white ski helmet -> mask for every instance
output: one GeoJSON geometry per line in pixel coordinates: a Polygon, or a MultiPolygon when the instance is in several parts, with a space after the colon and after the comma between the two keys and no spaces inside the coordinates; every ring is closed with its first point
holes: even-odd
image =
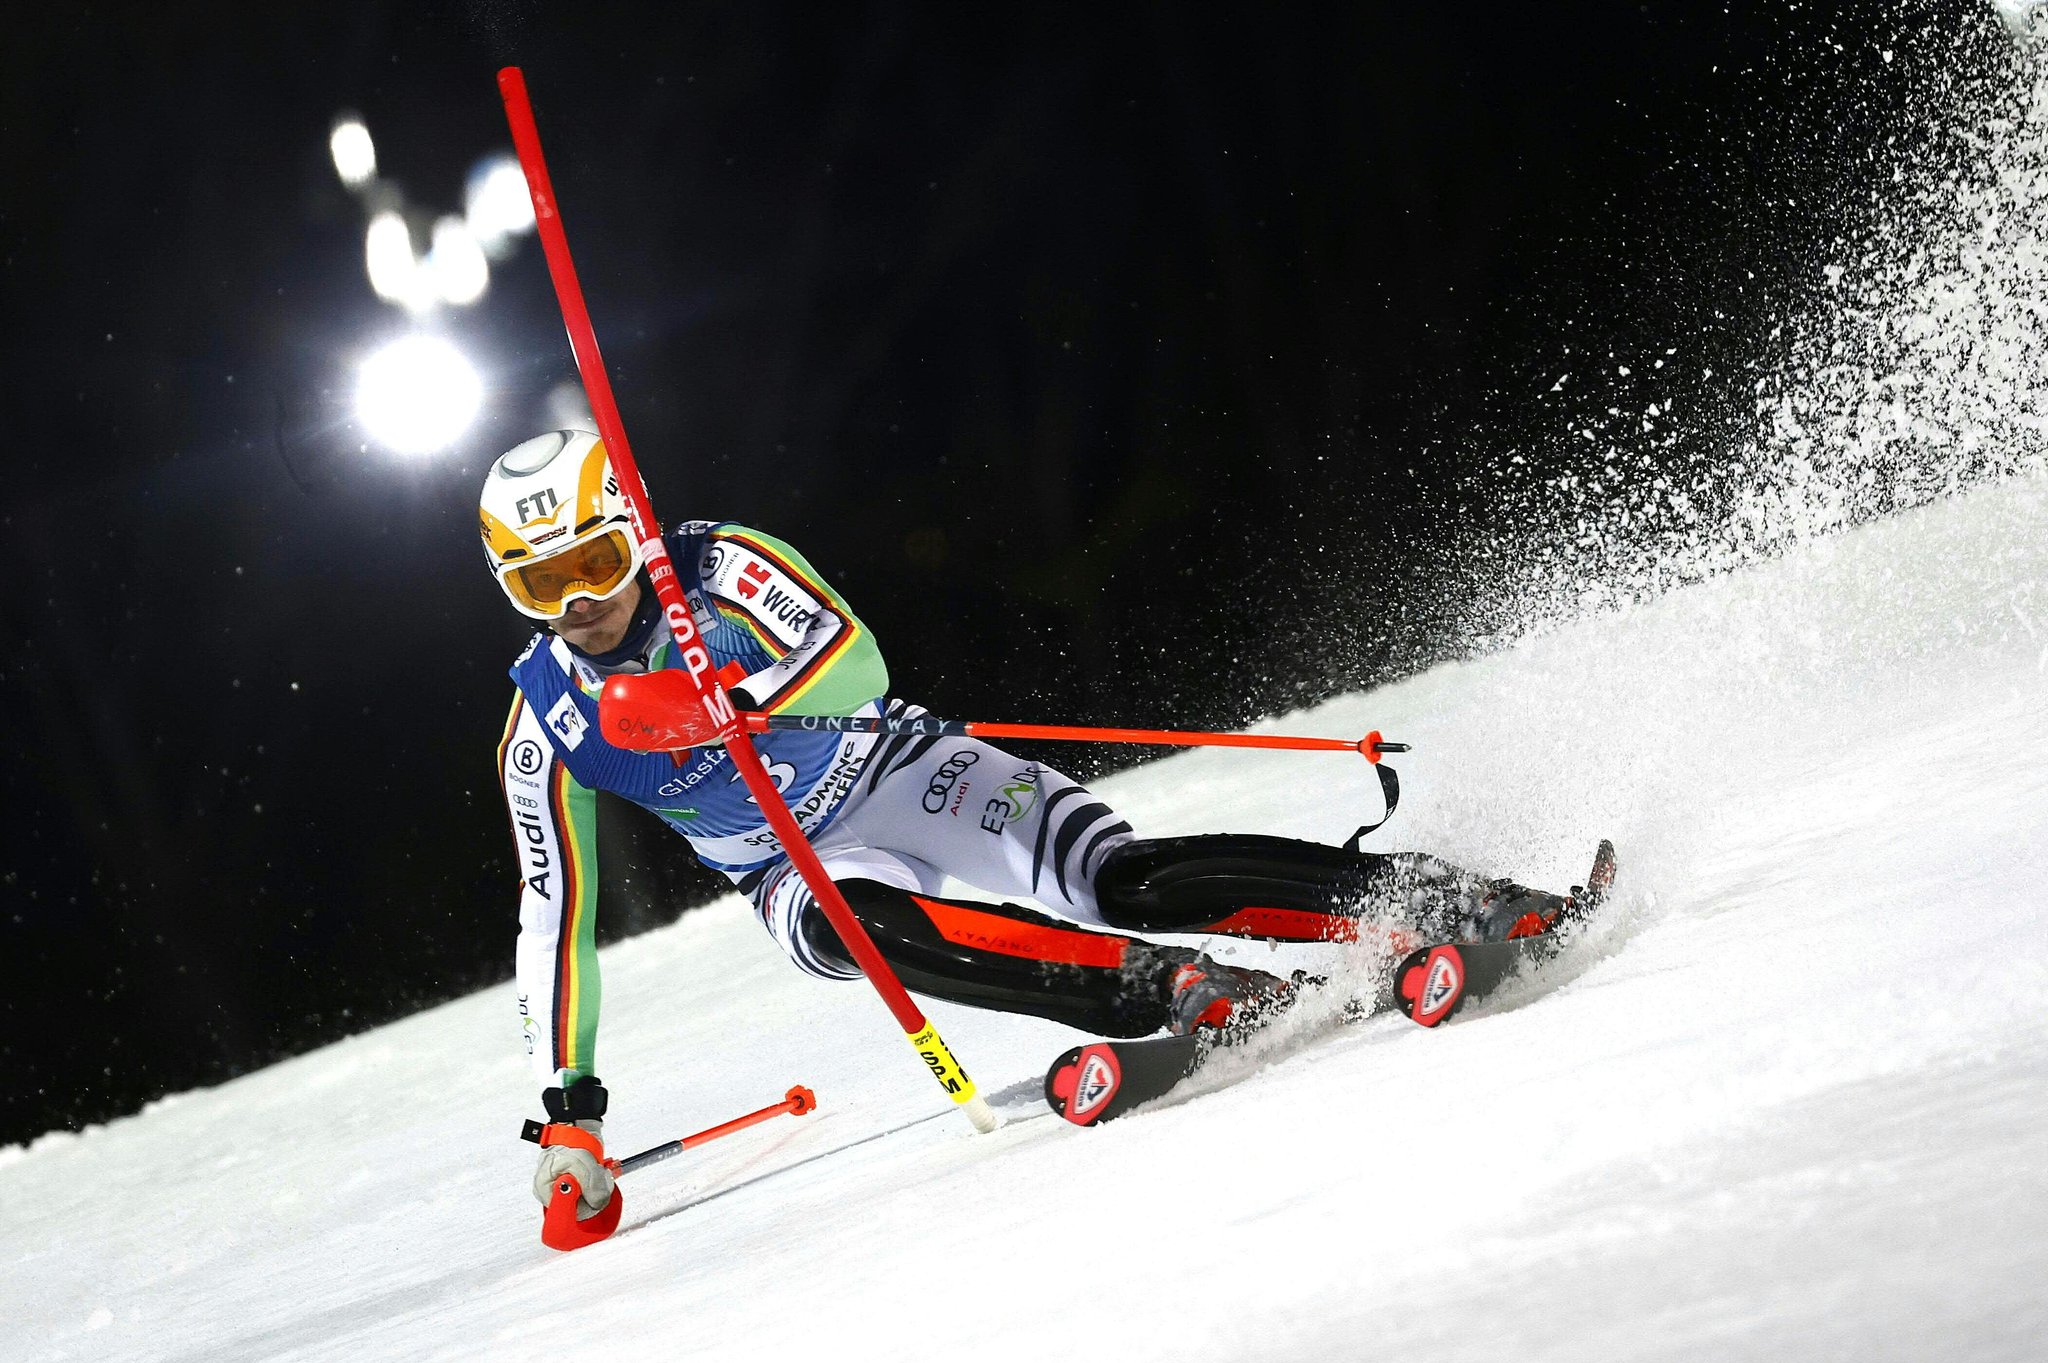
{"type": "Polygon", "coordinates": [[[501,587],[521,613],[540,620],[560,619],[568,602],[579,596],[604,601],[624,589],[641,566],[641,553],[628,508],[601,438],[585,431],[555,431],[523,442],[498,458],[488,473],[480,498],[481,535],[485,551],[501,587]]]}

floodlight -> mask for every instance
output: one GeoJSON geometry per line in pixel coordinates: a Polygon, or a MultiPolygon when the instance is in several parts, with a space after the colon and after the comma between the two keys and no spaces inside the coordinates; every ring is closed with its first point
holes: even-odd
{"type": "Polygon", "coordinates": [[[465,193],[465,215],[468,228],[487,255],[500,260],[510,251],[515,237],[534,228],[534,218],[531,200],[523,171],[513,157],[502,154],[480,161],[468,178],[465,193]]]}
{"type": "Polygon", "coordinates": [[[431,247],[424,265],[433,289],[441,300],[454,305],[474,304],[484,293],[488,284],[489,270],[485,255],[476,238],[460,217],[446,216],[435,223],[431,247]]]}
{"type": "Polygon", "coordinates": [[[375,441],[402,454],[429,454],[445,448],[465,431],[481,409],[483,389],[480,377],[458,349],[444,338],[417,332],[392,342],[365,358],[359,370],[355,406],[358,421],[375,441]]]}
{"type": "Polygon", "coordinates": [[[376,175],[376,158],[374,144],[366,127],[360,120],[349,115],[336,121],[330,135],[330,152],[337,172],[344,185],[353,188],[363,185],[376,175]]]}
{"type": "Polygon", "coordinates": [[[368,225],[365,244],[365,261],[370,282],[378,296],[414,311],[422,310],[434,303],[434,283],[424,275],[413,249],[409,230],[401,213],[388,210],[376,214],[368,225]]]}

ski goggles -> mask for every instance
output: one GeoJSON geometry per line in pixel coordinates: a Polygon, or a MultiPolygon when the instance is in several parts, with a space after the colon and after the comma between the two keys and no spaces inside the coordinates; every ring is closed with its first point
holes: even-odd
{"type": "Polygon", "coordinates": [[[626,529],[614,526],[600,535],[539,559],[502,566],[497,573],[505,592],[522,612],[539,619],[556,619],[563,616],[568,599],[581,595],[604,601],[624,587],[636,569],[636,557],[626,529]]]}

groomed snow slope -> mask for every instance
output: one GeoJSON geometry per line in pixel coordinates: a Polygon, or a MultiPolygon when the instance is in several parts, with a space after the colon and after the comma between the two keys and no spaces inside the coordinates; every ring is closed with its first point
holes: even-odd
{"type": "MultiPolygon", "coordinates": [[[[869,991],[801,977],[732,900],[605,953],[604,1059],[617,1149],[636,1149],[813,1085],[824,1106],[629,1179],[625,1234],[569,1257],[542,1249],[518,1124],[534,1105],[507,989],[464,1000],[107,1127],[0,1153],[0,1284],[8,1358],[159,1360],[755,1359],[1149,1359],[2042,1358],[2048,1341],[2048,486],[2036,478],[1941,503],[1486,658],[1274,722],[1276,728],[1353,736],[1372,726],[1414,743],[1400,817],[1376,838],[1554,887],[1572,880],[1603,833],[1623,850],[1618,903],[1540,993],[1433,1034],[1381,1017],[1274,1061],[1241,1083],[1089,1133],[1035,1114],[1038,1075],[1072,1035],[1048,1024],[936,1008],[956,1050],[1018,1121],[977,1138],[942,1103],[869,991]]],[[[1199,752],[1103,783],[1142,831],[1257,830],[1336,840],[1376,807],[1366,767],[1340,758],[1199,752]]]]}

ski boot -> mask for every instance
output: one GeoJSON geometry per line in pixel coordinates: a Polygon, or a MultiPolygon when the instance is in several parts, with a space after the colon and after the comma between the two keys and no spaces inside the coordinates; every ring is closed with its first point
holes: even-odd
{"type": "Polygon", "coordinates": [[[1485,942],[1512,940],[1546,933],[1561,925],[1583,917],[1604,898],[1613,882],[1616,864],[1611,842],[1602,841],[1585,886],[1573,886],[1568,896],[1533,890],[1505,878],[1483,882],[1478,908],[1471,914],[1472,941],[1485,942]]]}
{"type": "Polygon", "coordinates": [[[1478,905],[1471,915],[1470,940],[1476,942],[1495,942],[1533,936],[1549,931],[1564,918],[1571,906],[1571,898],[1529,888],[1507,879],[1485,881],[1478,905]]]}
{"type": "Polygon", "coordinates": [[[1195,954],[1192,959],[1175,967],[1168,981],[1168,1029],[1176,1035],[1191,1035],[1199,1028],[1221,1029],[1266,1021],[1293,1002],[1294,981],[1253,969],[1221,965],[1204,954],[1195,954]]]}

